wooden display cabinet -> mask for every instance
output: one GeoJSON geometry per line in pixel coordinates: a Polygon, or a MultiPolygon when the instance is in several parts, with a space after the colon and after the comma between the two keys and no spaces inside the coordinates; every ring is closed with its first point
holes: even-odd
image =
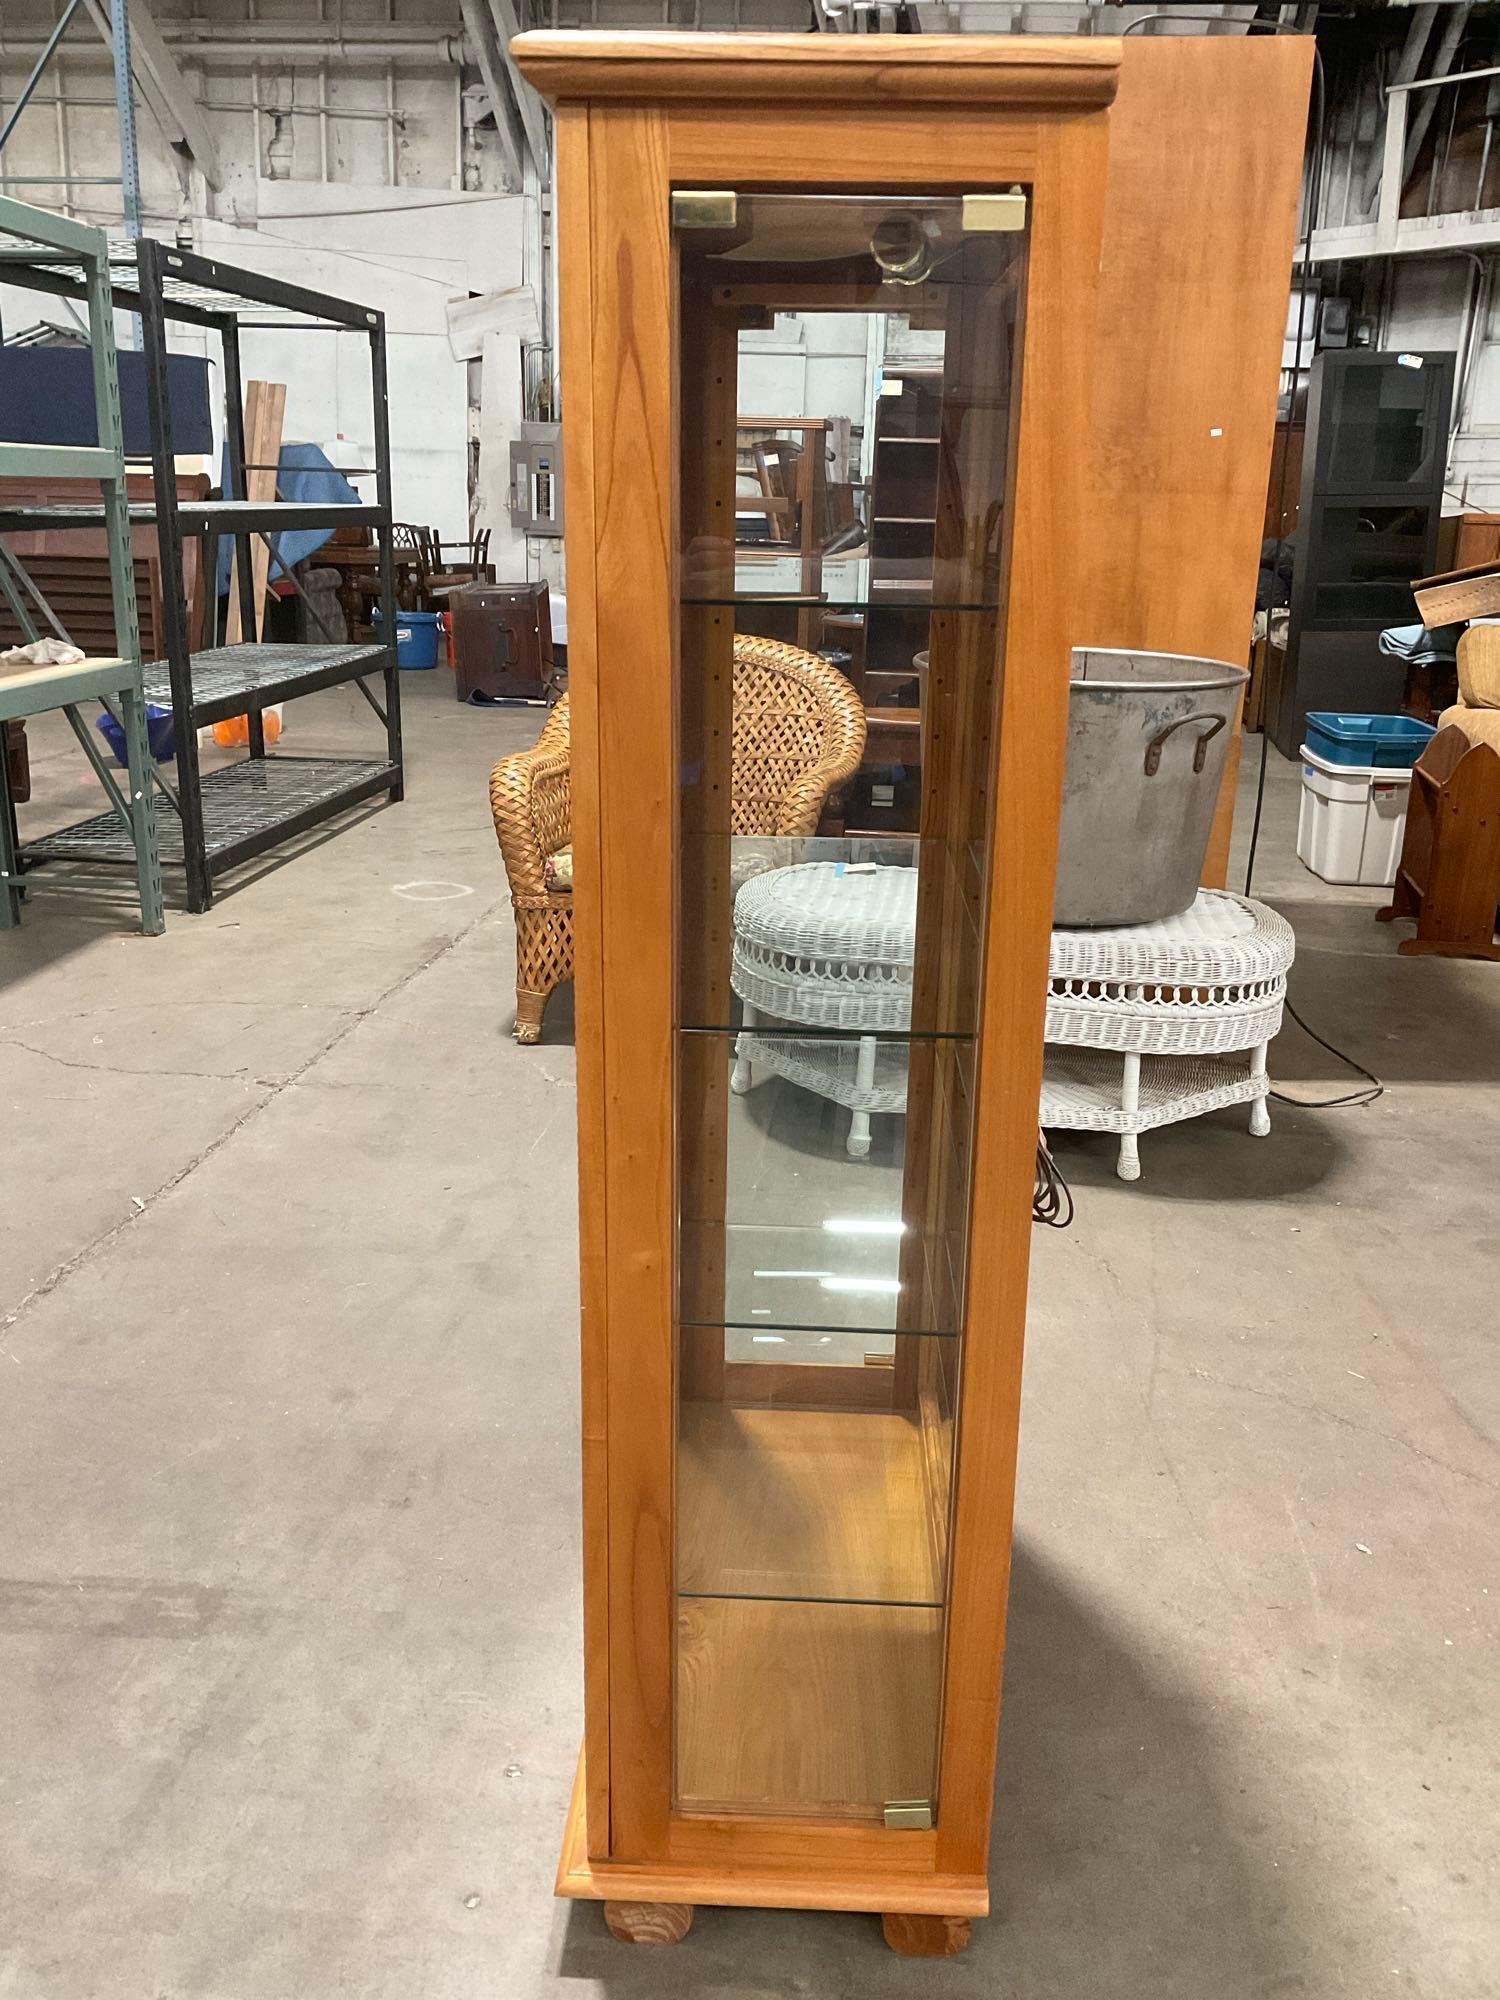
{"type": "MultiPolygon", "coordinates": [[[[601,1898],[617,1936],[674,1941],[699,1903],[874,1911],[899,1951],[951,1953],[986,1910],[1045,988],[1110,106],[1120,45],[1101,39],[531,34],[512,44],[520,69],[557,107],[577,939],[585,1548],[586,1737],[557,1886],[562,1895],[601,1898]],[[903,314],[942,331],[933,522],[901,577],[901,610],[928,656],[920,714],[921,826],[910,838],[825,841],[789,834],[775,802],[804,748],[734,644],[758,601],[733,544],[739,330],[797,311],[903,314]],[[906,1109],[875,1109],[864,1158],[850,1110],[865,1089],[906,1109]]],[[[870,583],[827,609],[869,612],[870,583]]]]}

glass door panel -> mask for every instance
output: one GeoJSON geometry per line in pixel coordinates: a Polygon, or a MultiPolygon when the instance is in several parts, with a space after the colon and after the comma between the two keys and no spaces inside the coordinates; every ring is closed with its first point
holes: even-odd
{"type": "Polygon", "coordinates": [[[934,1798],[962,1329],[989,821],[1026,247],[1023,201],[740,193],[703,229],[675,208],[680,285],[679,842],[677,993],[678,1296],[676,1796],[680,1810],[871,1817],[934,1798]]]}

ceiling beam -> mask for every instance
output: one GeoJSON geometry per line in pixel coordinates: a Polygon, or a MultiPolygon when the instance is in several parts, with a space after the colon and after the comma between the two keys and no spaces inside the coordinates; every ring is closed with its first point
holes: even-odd
{"type": "Polygon", "coordinates": [[[541,97],[522,75],[510,56],[509,41],[522,30],[514,0],[488,0],[489,11],[494,24],[508,79],[539,180],[544,187],[550,183],[549,114],[541,97]]]}
{"type": "Polygon", "coordinates": [[[509,84],[506,55],[500,43],[485,0],[460,0],[465,29],[472,44],[505,156],[507,168],[518,190],[524,187],[525,154],[528,142],[517,103],[509,84]]]}
{"type": "MultiPolygon", "coordinates": [[[[129,0],[128,13],[133,50],[132,65],[136,80],[170,146],[188,154],[215,190],[223,187],[223,172],[216,144],[198,101],[149,8],[149,0],[129,0]]],[[[84,5],[107,43],[111,39],[110,0],[84,0],[84,5]]],[[[125,4],[125,0],[113,0],[113,4],[125,4]]]]}

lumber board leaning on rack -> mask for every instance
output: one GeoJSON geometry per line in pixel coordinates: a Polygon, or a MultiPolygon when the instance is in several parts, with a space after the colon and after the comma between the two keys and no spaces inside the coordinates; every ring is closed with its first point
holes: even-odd
{"type": "MultiPolygon", "coordinates": [[[[251,380],[246,391],[246,464],[251,468],[246,475],[246,499],[269,503],[276,498],[276,478],[283,432],[286,384],[251,380]]],[[[248,635],[244,634],[238,587],[238,549],[232,562],[225,642],[235,644],[246,638],[257,640],[264,625],[264,610],[271,552],[263,537],[253,539],[251,559],[255,628],[248,635]]]]}

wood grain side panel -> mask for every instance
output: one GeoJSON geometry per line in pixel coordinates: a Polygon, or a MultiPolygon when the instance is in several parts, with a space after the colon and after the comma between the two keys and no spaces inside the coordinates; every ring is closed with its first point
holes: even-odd
{"type": "Polygon", "coordinates": [[[566,525],[569,551],[570,667],[570,775],[574,856],[575,1000],[578,1121],[583,1521],[583,1587],[587,1841],[591,1854],[609,1852],[609,1492],[607,1439],[608,1319],[605,1175],[595,1136],[605,1116],[603,939],[600,862],[597,587],[595,573],[593,338],[594,275],[589,206],[588,112],[569,108],[558,115],[555,129],[557,194],[562,262],[560,343],[569,371],[569,420],[564,435],[566,525]]]}
{"type": "Polygon", "coordinates": [[[597,1023],[603,1052],[602,1116],[583,1137],[590,1171],[602,1173],[606,1221],[609,1646],[610,1854],[641,1857],[662,1851],[670,1805],[672,1741],[673,1264],[674,1260],[672,1046],[674,962],[673,881],[676,842],[671,575],[675,482],[671,327],[674,304],[664,121],[655,111],[610,106],[588,112],[591,401],[597,815],[599,975],[597,1023]]]}
{"type": "Polygon", "coordinates": [[[983,1870],[987,1854],[1003,1655],[1031,1222],[1030,1203],[1042,1058],[1043,1014],[1068,701],[1069,653],[1076,636],[1073,594],[1091,376],[1108,130],[1103,118],[1084,120],[1050,134],[1034,200],[1023,353],[1021,401],[983,982],[983,1043],[977,1078],[966,1338],[955,1501],[938,1819],[938,1871],[983,1870]]]}
{"type": "MultiPolygon", "coordinates": [[[[1310,36],[1174,37],[1127,38],[1118,95],[1111,114],[1098,356],[1094,382],[1088,549],[1074,643],[1176,651],[1248,663],[1255,582],[1264,523],[1313,50],[1310,36]]],[[[1230,758],[1204,880],[1214,886],[1225,882],[1237,758],[1230,758]]]]}

